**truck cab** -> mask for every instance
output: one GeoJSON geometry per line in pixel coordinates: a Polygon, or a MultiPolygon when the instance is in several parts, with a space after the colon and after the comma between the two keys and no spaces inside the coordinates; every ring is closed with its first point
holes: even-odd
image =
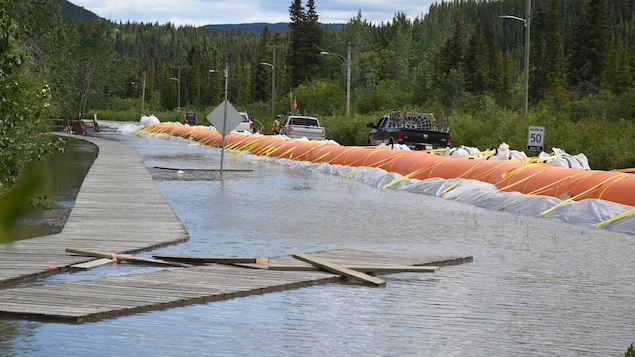
{"type": "Polygon", "coordinates": [[[183,124],[186,125],[194,126],[198,125],[198,118],[196,113],[194,112],[187,112],[183,114],[183,124]]]}
{"type": "Polygon", "coordinates": [[[400,112],[394,111],[383,116],[376,125],[372,122],[367,123],[367,127],[372,128],[368,135],[367,145],[375,145],[386,144],[390,145],[399,144],[405,145],[412,150],[425,150],[449,147],[451,144],[451,137],[447,120],[436,120],[432,113],[422,113],[400,112]]]}
{"type": "Polygon", "coordinates": [[[325,128],[321,127],[318,119],[314,117],[291,115],[293,116],[288,116],[281,128],[281,134],[285,135],[292,138],[306,138],[310,140],[321,140],[325,139],[325,128]]]}

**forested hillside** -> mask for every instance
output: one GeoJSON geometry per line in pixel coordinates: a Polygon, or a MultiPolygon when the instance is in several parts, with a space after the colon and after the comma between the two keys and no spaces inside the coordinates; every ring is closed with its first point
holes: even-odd
{"type": "Polygon", "coordinates": [[[48,115],[67,117],[94,112],[108,119],[137,120],[142,108],[160,113],[161,120],[177,120],[184,109],[206,113],[222,101],[224,94],[223,68],[229,67],[228,96],[232,104],[264,122],[265,133],[271,120],[272,70],[275,66],[275,113],[288,113],[295,97],[299,112],[323,117],[330,137],[344,144],[364,144],[367,130],[363,124],[392,109],[430,111],[449,115],[455,145],[494,147],[504,142],[523,150],[527,124],[547,127],[547,145],[588,154],[593,168],[635,167],[634,141],[635,87],[634,4],[629,0],[532,0],[529,90],[529,112],[526,119],[521,116],[523,98],[524,22],[499,17],[506,14],[527,20],[525,0],[478,1],[464,0],[436,3],[423,18],[410,19],[398,12],[389,23],[368,23],[361,12],[340,29],[320,25],[316,10],[320,0],[291,0],[289,30],[273,33],[267,27],[260,33],[139,23],[76,20],[66,17],[51,21],[55,0],[12,2],[7,14],[29,29],[22,38],[23,51],[31,60],[28,68],[33,78],[44,77],[53,95],[48,115]],[[345,116],[347,57],[350,49],[352,115],[345,116]],[[322,50],[336,55],[320,55],[322,50]],[[39,16],[24,16],[32,11],[39,16]]]}

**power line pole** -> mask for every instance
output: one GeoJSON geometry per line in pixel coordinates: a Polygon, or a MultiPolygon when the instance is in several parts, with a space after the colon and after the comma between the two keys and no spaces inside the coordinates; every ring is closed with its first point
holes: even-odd
{"type": "Polygon", "coordinates": [[[267,46],[272,48],[272,69],[271,100],[271,113],[272,117],[275,117],[275,97],[276,87],[275,83],[276,77],[276,50],[277,48],[281,48],[283,46],[275,45],[276,44],[273,45],[267,46]]]}

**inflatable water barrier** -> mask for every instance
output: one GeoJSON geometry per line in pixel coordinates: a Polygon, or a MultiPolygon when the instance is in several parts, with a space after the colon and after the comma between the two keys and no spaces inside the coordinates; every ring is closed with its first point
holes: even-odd
{"type": "MultiPolygon", "coordinates": [[[[484,157],[482,153],[457,158],[448,154],[449,150],[436,154],[423,151],[395,150],[379,147],[362,147],[342,146],[332,141],[314,141],[291,139],[284,136],[267,136],[233,132],[225,137],[225,148],[236,154],[288,166],[296,169],[340,176],[353,179],[374,187],[387,188],[434,196],[466,203],[487,209],[535,217],[542,217],[589,227],[599,227],[613,231],[635,234],[635,178],[630,170],[608,171],[561,167],[563,161],[577,161],[575,167],[582,167],[586,158],[561,157],[560,163],[544,160],[561,155],[546,154],[537,158],[529,158],[524,154],[513,159],[471,159],[477,157],[484,157]]],[[[221,147],[221,135],[212,127],[191,127],[176,123],[162,123],[140,127],[132,124],[133,129],[123,125],[120,129],[133,133],[168,138],[183,139],[214,147],[221,147]]]]}
{"type": "MultiPolygon", "coordinates": [[[[341,146],[336,143],[316,141],[288,140],[272,136],[250,135],[231,133],[225,137],[225,149],[247,151],[255,155],[347,166],[379,168],[400,174],[404,178],[421,179],[439,178],[448,179],[455,178],[475,180],[491,183],[501,191],[514,191],[526,194],[558,197],[576,201],[592,198],[605,200],[635,207],[635,175],[626,172],[614,171],[584,170],[550,166],[542,163],[534,163],[524,160],[493,161],[442,156],[422,151],[411,151],[391,150],[368,147],[341,146]]],[[[220,147],[222,137],[217,131],[206,128],[163,123],[145,126],[139,130],[154,133],[161,133],[197,141],[205,145],[220,147]]]]}

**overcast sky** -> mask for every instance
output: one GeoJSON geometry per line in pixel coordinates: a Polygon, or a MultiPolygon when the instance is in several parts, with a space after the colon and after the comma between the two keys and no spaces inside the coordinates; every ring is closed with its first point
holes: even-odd
{"type": "MultiPolygon", "coordinates": [[[[69,0],[74,4],[82,7],[93,12],[99,16],[115,22],[136,22],[164,24],[168,22],[177,25],[183,25],[187,24],[197,26],[212,24],[232,24],[264,22],[268,23],[289,22],[289,10],[292,0],[69,0]]],[[[429,5],[441,0],[404,0],[400,1],[380,0],[315,0],[315,5],[321,23],[346,23],[360,11],[364,20],[376,24],[391,21],[396,13],[403,13],[412,20],[416,17],[422,18],[428,11],[429,5]]],[[[306,0],[301,1],[306,6],[306,0]]]]}

